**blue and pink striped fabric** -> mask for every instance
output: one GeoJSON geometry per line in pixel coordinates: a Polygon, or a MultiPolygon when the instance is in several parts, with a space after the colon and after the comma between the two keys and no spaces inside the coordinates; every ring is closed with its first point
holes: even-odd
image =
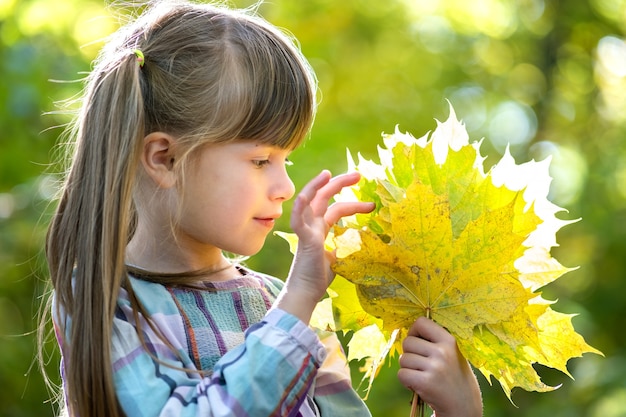
{"type": "Polygon", "coordinates": [[[219,416],[250,417],[275,416],[370,416],[369,411],[351,386],[348,366],[335,334],[316,332],[295,317],[271,306],[283,285],[282,280],[246,270],[244,275],[233,280],[208,284],[203,288],[169,288],[130,277],[135,294],[152,320],[152,327],[140,315],[140,326],[136,325],[130,302],[125,291],[121,293],[113,328],[112,359],[117,395],[123,409],[129,417],[184,416],[219,416]]]}

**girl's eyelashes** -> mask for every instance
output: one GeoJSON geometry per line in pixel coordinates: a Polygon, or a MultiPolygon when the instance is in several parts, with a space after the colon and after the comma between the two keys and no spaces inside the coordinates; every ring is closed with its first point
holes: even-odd
{"type": "MultiPolygon", "coordinates": [[[[256,159],[252,160],[252,162],[257,168],[261,168],[265,166],[270,164],[270,159],[256,159]]],[[[284,163],[287,167],[293,165],[293,162],[287,158],[285,158],[284,163]]]]}
{"type": "Polygon", "coordinates": [[[270,163],[269,159],[262,159],[258,160],[252,160],[252,162],[257,168],[261,168],[269,164],[270,163]]]}

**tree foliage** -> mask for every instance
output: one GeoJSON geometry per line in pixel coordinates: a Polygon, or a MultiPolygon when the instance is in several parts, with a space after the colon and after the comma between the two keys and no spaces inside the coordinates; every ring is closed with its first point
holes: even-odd
{"type": "MultiPolygon", "coordinates": [[[[297,38],[319,76],[321,97],[318,116],[310,140],[292,155],[294,180],[299,187],[322,168],[344,172],[346,146],[372,159],[382,132],[392,131],[397,123],[402,131],[421,132],[431,130],[433,118],[445,119],[448,99],[462,117],[472,138],[485,137],[482,153],[494,156],[484,161],[487,169],[502,157],[507,142],[516,161],[542,160],[552,156],[550,199],[583,220],[560,231],[554,254],[563,264],[581,266],[543,289],[547,299],[563,298],[559,305],[565,313],[580,313],[573,321],[580,333],[607,358],[591,355],[568,364],[575,381],[537,365],[537,371],[548,385],[564,384],[558,391],[542,394],[513,391],[514,409],[502,394],[482,381],[486,416],[616,416],[625,414],[626,336],[623,331],[626,253],[626,102],[623,92],[626,84],[626,2],[622,0],[585,0],[573,2],[554,0],[388,0],[304,1],[276,0],[259,5],[259,12],[276,25],[288,28],[297,38]]],[[[101,0],[0,0],[0,98],[3,104],[0,119],[0,313],[3,318],[0,328],[0,414],[10,416],[52,415],[49,396],[33,363],[35,318],[45,278],[41,254],[44,227],[58,167],[49,167],[56,141],[72,107],[60,107],[54,103],[77,95],[81,82],[65,82],[82,78],[104,37],[118,25],[101,0]]],[[[405,415],[410,396],[396,381],[394,366],[384,366],[367,401],[374,415],[405,415]]],[[[260,254],[249,261],[251,267],[284,277],[291,258],[282,240],[274,237],[260,254]]],[[[57,375],[58,357],[50,342],[50,374],[57,375]]],[[[231,3],[245,7],[254,2],[242,0],[231,3]]],[[[286,217],[277,228],[288,229],[286,217]]]]}

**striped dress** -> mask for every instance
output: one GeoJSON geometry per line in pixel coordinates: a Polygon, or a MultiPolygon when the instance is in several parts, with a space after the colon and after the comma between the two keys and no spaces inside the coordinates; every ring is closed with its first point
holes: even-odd
{"type": "Polygon", "coordinates": [[[141,339],[138,335],[134,315],[126,292],[122,291],[118,301],[118,310],[113,324],[112,361],[117,397],[128,417],[234,416],[239,417],[292,416],[312,417],[319,415],[327,417],[371,416],[365,405],[351,386],[348,366],[335,334],[323,334],[321,341],[317,333],[295,317],[271,306],[283,285],[279,279],[246,270],[244,275],[228,281],[208,283],[204,289],[172,288],[130,277],[134,292],[151,317],[153,328],[140,316],[141,339]]]}

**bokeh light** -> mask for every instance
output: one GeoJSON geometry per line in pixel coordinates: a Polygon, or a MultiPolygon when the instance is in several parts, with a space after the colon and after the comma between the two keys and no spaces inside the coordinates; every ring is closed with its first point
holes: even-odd
{"type": "MultiPolygon", "coordinates": [[[[566,210],[559,217],[582,220],[559,231],[555,257],[566,266],[579,267],[545,289],[546,296],[577,316],[575,323],[590,344],[605,352],[606,358],[587,355],[568,364],[576,381],[545,371],[546,377],[563,386],[552,394],[513,392],[514,408],[501,391],[482,380],[485,415],[492,417],[613,417],[625,415],[626,335],[623,331],[626,313],[626,145],[626,0],[547,1],[543,0],[345,0],[271,0],[258,7],[264,17],[295,34],[319,77],[321,102],[310,140],[292,155],[296,165],[289,170],[298,188],[324,167],[337,173],[346,169],[345,147],[373,158],[383,132],[391,133],[395,127],[419,136],[435,128],[435,121],[448,118],[448,99],[474,141],[482,140],[481,153],[488,156],[485,168],[499,160],[508,145],[517,163],[550,159],[550,199],[566,210]]],[[[57,103],[80,94],[82,82],[69,82],[83,77],[105,38],[119,23],[106,0],[0,0],[0,103],[0,314],[17,318],[0,329],[0,414],[21,417],[52,415],[48,392],[36,371],[28,371],[33,362],[36,309],[46,275],[41,259],[45,224],[59,168],[49,166],[61,128],[68,120],[73,104],[58,108],[57,103]]],[[[394,367],[384,368],[368,399],[373,415],[404,416],[411,396],[398,385],[394,367]]],[[[250,267],[284,278],[291,259],[283,240],[270,238],[265,249],[248,262],[250,267]]],[[[231,0],[235,6],[250,7],[256,0],[231,0]]],[[[282,217],[277,228],[288,230],[289,216],[282,217]]],[[[58,372],[58,358],[51,357],[51,374],[58,372]]],[[[358,364],[353,364],[355,382],[359,381],[358,364]]]]}

